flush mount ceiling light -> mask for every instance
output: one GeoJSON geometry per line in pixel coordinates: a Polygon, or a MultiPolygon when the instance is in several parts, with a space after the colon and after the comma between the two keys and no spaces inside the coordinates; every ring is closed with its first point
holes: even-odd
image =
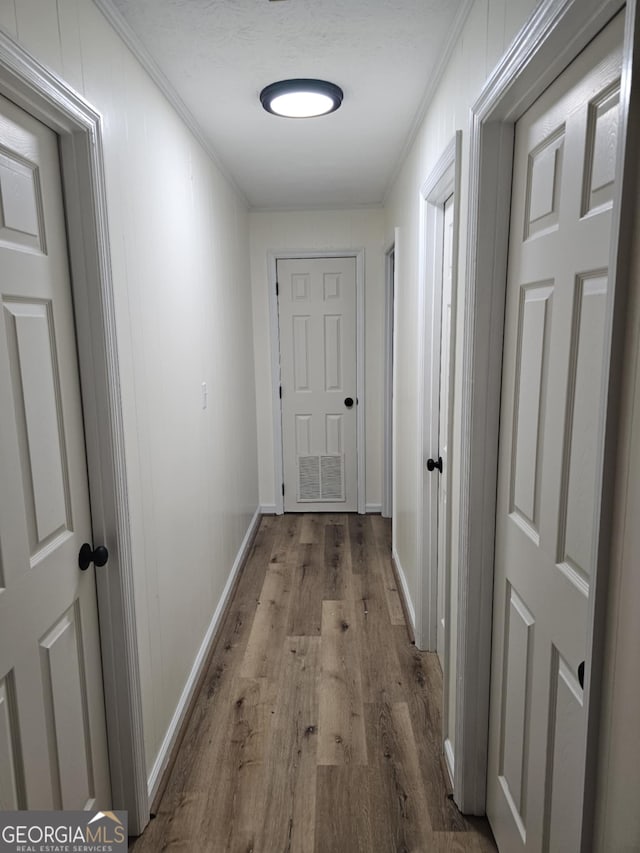
{"type": "Polygon", "coordinates": [[[295,118],[305,118],[323,115],[333,112],[339,108],[343,99],[343,92],[341,88],[330,82],[313,79],[291,79],[273,83],[263,89],[260,95],[262,105],[266,111],[281,116],[295,118]]]}

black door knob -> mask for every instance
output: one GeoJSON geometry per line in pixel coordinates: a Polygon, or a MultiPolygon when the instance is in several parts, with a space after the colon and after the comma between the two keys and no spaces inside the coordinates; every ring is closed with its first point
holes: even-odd
{"type": "Polygon", "coordinates": [[[353,406],[354,402],[353,398],[351,397],[346,397],[344,401],[344,403],[347,408],[351,408],[353,406]]]}
{"type": "Polygon", "coordinates": [[[80,549],[78,557],[78,564],[81,571],[86,571],[92,561],[97,568],[105,565],[109,556],[107,548],[101,545],[93,549],[89,543],[84,543],[80,549]]]}
{"type": "Polygon", "coordinates": [[[442,473],[443,468],[442,457],[439,457],[437,461],[431,458],[427,459],[427,467],[428,471],[432,472],[433,470],[438,469],[442,473]]]}

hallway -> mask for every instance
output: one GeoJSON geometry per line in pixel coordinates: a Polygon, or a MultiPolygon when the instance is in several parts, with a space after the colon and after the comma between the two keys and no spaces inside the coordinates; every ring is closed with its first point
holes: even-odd
{"type": "Polygon", "coordinates": [[[418,851],[494,851],[486,820],[464,819],[447,796],[440,744],[441,675],[436,655],[419,652],[409,642],[390,560],[390,522],[378,516],[310,515],[263,516],[254,546],[231,603],[155,819],[130,849],[137,853],[166,850],[241,851],[313,851],[331,853],[418,851]]]}

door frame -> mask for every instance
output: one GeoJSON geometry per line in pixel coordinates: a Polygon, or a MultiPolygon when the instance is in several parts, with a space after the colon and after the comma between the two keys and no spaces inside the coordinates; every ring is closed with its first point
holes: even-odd
{"type": "Polygon", "coordinates": [[[284,514],[284,497],[278,484],[284,484],[284,469],[282,427],[282,409],[280,395],[280,344],[277,287],[277,261],[288,259],[313,259],[354,257],[356,265],[356,343],[357,457],[357,505],[359,514],[365,514],[365,458],[365,361],[364,338],[365,314],[364,279],[365,252],[364,248],[341,250],[269,250],[267,256],[270,326],[274,455],[274,484],[275,514],[284,514]]]}
{"type": "MultiPolygon", "coordinates": [[[[624,316],[625,276],[632,245],[628,232],[620,228],[620,210],[635,205],[635,183],[624,179],[633,167],[626,158],[637,0],[543,0],[532,14],[485,85],[470,114],[470,163],[466,294],[462,375],[461,474],[457,656],[455,802],[464,813],[483,814],[485,809],[488,735],[498,438],[514,123],[618,11],[626,6],[616,184],[611,241],[610,280],[616,284],[608,290],[606,350],[611,350],[609,365],[605,365],[604,377],[610,376],[607,404],[598,429],[607,458],[617,438],[618,379],[624,335],[619,334],[624,316]]],[[[611,524],[613,478],[601,480],[599,491],[601,496],[598,556],[589,606],[590,622],[586,660],[592,662],[585,681],[585,706],[587,710],[587,765],[582,849],[590,849],[595,775],[591,771],[597,759],[600,688],[611,524]]]]}
{"type": "Polygon", "coordinates": [[[139,834],[147,823],[149,815],[133,581],[133,572],[115,311],[108,230],[101,115],[59,77],[41,65],[7,35],[0,33],[0,93],[52,130],[58,135],[77,341],[88,470],[93,538],[108,545],[110,556],[108,567],[96,572],[96,579],[112,798],[114,807],[128,811],[130,833],[139,834]]]}
{"type": "Polygon", "coordinates": [[[387,518],[393,518],[393,474],[394,470],[393,447],[393,426],[394,348],[394,330],[396,279],[396,242],[394,239],[385,252],[385,284],[384,347],[383,436],[383,467],[381,515],[387,518]]]}
{"type": "MultiPolygon", "coordinates": [[[[438,478],[424,476],[425,461],[437,450],[439,439],[440,342],[441,334],[442,261],[444,204],[453,193],[454,199],[451,347],[450,351],[449,446],[452,450],[453,415],[453,378],[455,371],[455,329],[458,256],[462,131],[457,131],[440,156],[436,164],[420,189],[420,222],[419,227],[418,364],[422,367],[417,371],[418,427],[419,440],[417,465],[420,472],[417,499],[417,563],[418,567],[416,605],[416,645],[422,650],[435,651],[437,639],[437,599],[438,577],[437,552],[438,528],[438,478]]],[[[452,479],[450,465],[446,473],[450,495],[452,479]]],[[[445,647],[445,663],[449,661],[447,643],[445,647]]],[[[446,709],[448,692],[443,688],[446,709]]],[[[447,593],[447,611],[450,603],[447,593]]]]}

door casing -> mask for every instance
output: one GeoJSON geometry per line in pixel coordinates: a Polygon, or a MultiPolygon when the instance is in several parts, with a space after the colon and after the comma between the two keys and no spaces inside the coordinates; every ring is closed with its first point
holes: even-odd
{"type": "MultiPolygon", "coordinates": [[[[454,799],[463,813],[484,814],[486,794],[487,750],[498,434],[514,123],[625,3],[620,0],[542,0],[486,84],[470,115],[470,171],[466,294],[462,378],[461,496],[459,542],[459,588],[457,644],[456,744],[457,748],[454,778],[454,799]]],[[[599,426],[606,459],[617,438],[618,381],[625,299],[625,272],[631,247],[629,238],[620,229],[620,209],[636,202],[628,197],[636,185],[623,179],[630,167],[625,157],[630,111],[630,97],[636,1],[628,0],[626,10],[616,182],[610,260],[611,292],[607,308],[607,350],[611,349],[608,404],[599,426]]],[[[601,504],[598,557],[591,600],[587,660],[592,662],[585,683],[585,704],[587,708],[587,780],[582,843],[585,850],[591,849],[593,803],[598,740],[598,716],[606,595],[606,574],[612,514],[611,487],[600,479],[601,504]]]]}
{"type": "Polygon", "coordinates": [[[59,141],[81,385],[94,541],[106,543],[110,552],[108,567],[96,573],[113,807],[128,811],[130,834],[140,834],[149,818],[134,597],[130,530],[114,302],[110,255],[100,114],[53,73],[43,67],[9,37],[0,32],[0,93],[57,133],[59,141]]]}
{"type": "MultiPolygon", "coordinates": [[[[440,361],[440,308],[442,285],[442,252],[443,206],[448,197],[454,194],[454,216],[452,317],[455,317],[460,185],[460,168],[462,133],[458,131],[443,151],[433,169],[420,188],[420,212],[418,338],[418,363],[421,367],[417,372],[418,426],[419,444],[417,465],[420,472],[417,499],[418,518],[425,521],[425,528],[419,523],[417,549],[419,566],[416,617],[416,643],[420,649],[435,651],[437,630],[437,580],[438,486],[437,477],[424,477],[426,459],[437,454],[439,437],[440,361]]],[[[455,324],[451,326],[451,375],[453,375],[455,352],[455,324]]],[[[453,417],[449,417],[449,430],[451,434],[453,417]]],[[[449,404],[451,408],[454,395],[450,392],[449,404]]],[[[445,474],[451,481],[450,471],[445,474]]]]}
{"type": "MultiPolygon", "coordinates": [[[[440,156],[431,172],[420,188],[420,209],[418,341],[419,350],[418,363],[422,368],[417,371],[418,425],[419,444],[417,465],[419,469],[417,503],[419,521],[417,530],[418,578],[415,636],[418,648],[435,652],[437,641],[438,548],[438,476],[448,477],[448,493],[451,494],[452,465],[441,475],[425,475],[426,458],[438,456],[440,412],[440,373],[442,266],[444,203],[453,193],[454,201],[452,295],[450,342],[449,434],[448,443],[451,459],[453,421],[452,410],[454,396],[453,379],[455,368],[455,330],[462,132],[458,130],[440,156]]],[[[443,684],[443,748],[449,774],[453,778],[454,759],[452,741],[448,733],[451,647],[450,632],[447,626],[445,637],[443,684]]],[[[451,606],[450,589],[448,584],[445,595],[445,611],[449,626],[451,606]]]]}
{"type": "MultiPolygon", "coordinates": [[[[393,518],[393,479],[394,475],[393,410],[394,366],[394,343],[396,276],[396,239],[385,252],[385,300],[384,325],[384,406],[382,500],[381,513],[383,517],[393,518]]],[[[396,238],[398,229],[394,229],[396,238]]]]}
{"type": "Polygon", "coordinates": [[[356,357],[357,361],[356,382],[357,414],[357,466],[358,514],[366,513],[365,494],[365,404],[364,322],[364,249],[349,250],[272,250],[267,253],[270,323],[274,452],[274,507],[262,507],[263,511],[273,511],[277,514],[284,514],[284,501],[280,486],[284,483],[281,402],[279,394],[280,384],[280,348],[277,294],[276,290],[277,276],[277,261],[281,259],[349,257],[355,258],[356,266],[356,357]]]}

